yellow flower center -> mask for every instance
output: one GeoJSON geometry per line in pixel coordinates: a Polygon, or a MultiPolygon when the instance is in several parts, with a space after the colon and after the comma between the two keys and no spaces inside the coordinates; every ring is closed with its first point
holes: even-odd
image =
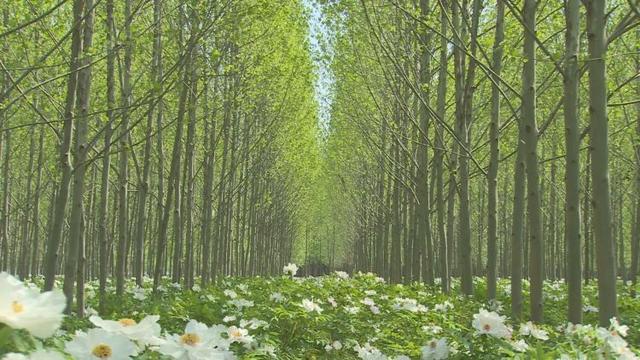
{"type": "Polygon", "coordinates": [[[119,320],[119,323],[124,326],[127,327],[136,325],[138,323],[134,320],[129,318],[124,318],[119,320]]]}
{"type": "Polygon", "coordinates": [[[24,311],[24,306],[19,302],[14,300],[12,303],[12,309],[15,314],[18,314],[24,311]]]}
{"type": "Polygon", "coordinates": [[[191,346],[193,346],[201,342],[200,338],[197,334],[193,333],[186,333],[180,337],[180,341],[184,344],[191,346]]]}
{"type": "Polygon", "coordinates": [[[233,338],[238,338],[242,337],[242,332],[238,329],[234,329],[230,332],[230,336],[233,338]]]}
{"type": "Polygon", "coordinates": [[[487,332],[491,330],[491,325],[489,324],[485,324],[483,327],[484,330],[487,331],[487,332]]]}
{"type": "Polygon", "coordinates": [[[111,347],[105,344],[99,344],[93,348],[92,353],[94,356],[100,359],[106,359],[110,358],[112,354],[112,350],[111,347]]]}

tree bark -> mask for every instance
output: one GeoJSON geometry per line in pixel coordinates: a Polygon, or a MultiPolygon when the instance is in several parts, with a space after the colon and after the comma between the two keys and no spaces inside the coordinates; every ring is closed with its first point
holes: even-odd
{"type": "Polygon", "coordinates": [[[72,163],[71,156],[75,113],[74,109],[76,102],[76,90],[78,78],[78,69],[80,65],[80,55],[82,51],[82,22],[85,0],[74,0],[73,7],[73,25],[69,77],[67,82],[64,118],[62,133],[62,141],[60,145],[60,161],[61,177],[58,187],[53,221],[47,244],[44,272],[45,278],[44,291],[49,291],[53,289],[55,278],[60,246],[72,175],[72,163]]]}
{"type": "Polygon", "coordinates": [[[605,0],[584,0],[587,11],[587,30],[589,53],[589,104],[590,126],[590,150],[592,163],[591,172],[593,191],[591,204],[593,209],[593,227],[595,242],[598,283],[599,317],[600,326],[605,327],[609,325],[609,319],[617,315],[615,254],[611,230],[612,230],[609,175],[607,97],[606,67],[605,63],[607,48],[605,0]]]}
{"type": "Polygon", "coordinates": [[[497,195],[499,154],[500,105],[501,98],[499,81],[501,76],[503,51],[504,31],[504,15],[505,7],[504,0],[497,0],[495,37],[493,47],[493,54],[492,71],[493,75],[491,119],[489,136],[490,140],[490,161],[487,180],[488,184],[488,212],[487,257],[487,295],[488,299],[496,299],[497,270],[497,207],[498,199],[497,195]]]}
{"type": "Polygon", "coordinates": [[[582,323],[582,242],[580,228],[581,224],[580,215],[580,153],[580,133],[578,117],[579,101],[579,88],[580,72],[578,63],[579,51],[580,17],[580,0],[565,0],[565,18],[566,24],[565,45],[564,94],[564,115],[566,156],[565,157],[565,225],[566,266],[568,293],[568,320],[575,324],[582,323]]]}

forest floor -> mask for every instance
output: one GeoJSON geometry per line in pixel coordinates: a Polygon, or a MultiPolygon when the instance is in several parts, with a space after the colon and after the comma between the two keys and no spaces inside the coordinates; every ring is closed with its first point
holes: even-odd
{"type": "Polygon", "coordinates": [[[39,294],[40,278],[33,283],[22,284],[5,273],[0,276],[0,324],[0,355],[11,351],[32,353],[31,358],[5,354],[4,359],[61,359],[68,354],[74,359],[350,359],[486,359],[519,358],[553,359],[606,358],[634,359],[640,343],[640,297],[629,296],[629,286],[619,284],[619,318],[606,329],[597,327],[597,287],[593,282],[584,286],[584,325],[571,325],[566,322],[566,287],[563,281],[546,281],[545,286],[545,323],[540,325],[512,321],[508,316],[510,285],[507,279],[498,281],[498,301],[486,302],[486,285],[484,279],[475,278],[474,297],[459,296],[459,282],[454,278],[451,294],[443,294],[438,286],[430,287],[421,284],[391,285],[372,274],[334,273],[328,276],[299,278],[286,275],[276,277],[226,278],[215,285],[188,290],[166,278],[155,294],[151,289],[152,282],[149,278],[141,288],[130,279],[123,296],[117,296],[110,281],[100,314],[95,309],[100,308],[97,282],[86,283],[87,317],[65,316],[59,329],[62,307],[56,305],[59,292],[39,294]],[[31,312],[32,317],[27,320],[9,316],[5,309],[10,303],[15,314],[31,312]],[[51,328],[50,334],[42,334],[44,328],[51,328]]]}

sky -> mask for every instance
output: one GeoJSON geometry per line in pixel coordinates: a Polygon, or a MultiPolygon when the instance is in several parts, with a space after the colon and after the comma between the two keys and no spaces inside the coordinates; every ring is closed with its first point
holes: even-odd
{"type": "Polygon", "coordinates": [[[331,91],[334,82],[334,78],[331,72],[330,66],[333,50],[331,42],[331,36],[329,28],[324,24],[323,19],[322,7],[317,0],[303,0],[303,3],[309,14],[309,40],[312,58],[315,66],[316,75],[315,88],[315,95],[318,106],[318,112],[319,126],[324,136],[328,133],[330,121],[330,113],[332,100],[331,91]]]}

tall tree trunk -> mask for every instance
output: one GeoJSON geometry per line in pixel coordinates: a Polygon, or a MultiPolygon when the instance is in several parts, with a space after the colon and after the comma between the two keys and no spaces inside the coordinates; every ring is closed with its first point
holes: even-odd
{"type": "Polygon", "coordinates": [[[446,121],[446,107],[447,75],[447,56],[448,42],[446,38],[448,29],[448,16],[446,12],[447,7],[446,0],[443,0],[440,12],[440,30],[441,34],[440,43],[440,54],[438,80],[437,111],[440,120],[437,125],[436,130],[436,148],[434,152],[434,171],[436,178],[436,199],[437,223],[439,243],[440,271],[441,287],[444,294],[450,291],[448,245],[448,239],[446,231],[445,214],[444,182],[443,180],[444,172],[443,166],[444,148],[444,127],[443,125],[446,121]]]}
{"type": "Polygon", "coordinates": [[[119,189],[118,195],[118,244],[116,270],[116,295],[121,296],[124,292],[126,264],[127,260],[129,221],[128,217],[129,209],[128,183],[129,179],[129,125],[131,98],[131,66],[133,46],[131,32],[132,13],[131,12],[131,0],[125,0],[124,9],[124,34],[125,38],[123,71],[122,78],[122,89],[121,96],[122,118],[120,126],[119,147],[118,185],[119,189]]]}
{"type": "MultiPolygon", "coordinates": [[[[430,209],[429,174],[428,168],[429,164],[427,142],[428,144],[428,130],[429,122],[431,118],[427,104],[420,102],[419,110],[420,122],[420,131],[418,132],[417,161],[418,165],[416,181],[416,190],[418,202],[416,206],[417,228],[417,237],[416,241],[420,243],[420,249],[425,252],[422,258],[422,277],[425,282],[430,285],[434,283],[433,262],[433,249],[431,232],[430,209]]],[[[420,36],[421,53],[420,62],[420,82],[421,88],[425,91],[422,95],[424,103],[429,101],[429,91],[428,91],[430,79],[431,45],[431,32],[425,30],[420,36]]],[[[429,0],[421,0],[420,5],[421,15],[425,20],[430,12],[430,4],[429,0]]]]}
{"type": "Polygon", "coordinates": [[[32,214],[32,219],[33,231],[32,236],[33,242],[31,251],[31,264],[30,273],[33,280],[39,272],[40,238],[40,200],[42,193],[42,178],[44,163],[44,141],[45,127],[41,126],[40,130],[39,141],[37,168],[34,203],[34,208],[32,214]]]}
{"type": "Polygon", "coordinates": [[[527,211],[529,242],[530,301],[531,319],[536,322],[542,322],[543,316],[543,280],[544,276],[542,226],[541,215],[540,184],[538,166],[538,132],[536,120],[536,45],[535,41],[536,23],[536,0],[524,0],[523,16],[525,29],[524,52],[525,61],[522,78],[523,82],[522,118],[523,126],[519,129],[524,132],[522,137],[524,141],[527,181],[527,211]]]}
{"type": "MultiPolygon", "coordinates": [[[[630,239],[631,243],[631,263],[629,272],[629,276],[632,283],[632,289],[634,289],[637,282],[638,263],[640,260],[639,256],[640,244],[640,141],[636,141],[634,146],[635,154],[636,173],[635,174],[635,194],[632,215],[635,215],[632,222],[630,239]]],[[[636,139],[640,139],[640,101],[636,105],[636,127],[635,131],[636,139]]],[[[640,59],[636,59],[636,68],[639,73],[640,71],[640,59]]],[[[636,94],[640,97],[640,81],[636,80],[638,83],[636,94]]],[[[640,27],[636,32],[636,39],[640,39],[640,27]]],[[[640,50],[640,44],[637,44],[637,49],[640,50]]]]}
{"type": "Polygon", "coordinates": [[[186,219],[186,257],[184,267],[184,274],[185,284],[188,289],[191,289],[193,285],[193,266],[194,252],[193,239],[194,235],[193,230],[194,186],[194,175],[195,139],[196,124],[197,88],[197,73],[196,66],[192,65],[189,95],[189,109],[188,107],[189,123],[187,133],[184,178],[183,212],[186,219]]]}
{"type": "MultiPolygon", "coordinates": [[[[64,268],[64,279],[63,290],[65,294],[67,303],[66,312],[70,314],[74,296],[74,288],[79,267],[83,270],[85,254],[84,219],[84,203],[86,164],[89,149],[88,140],[88,130],[90,99],[91,73],[91,51],[93,35],[93,0],[87,0],[85,4],[85,15],[83,34],[83,53],[81,63],[82,68],[78,73],[77,94],[77,106],[78,120],[76,128],[74,169],[73,173],[74,179],[69,239],[67,243],[67,257],[64,268]]],[[[77,312],[79,316],[83,316],[84,308],[79,308],[77,312]]],[[[84,282],[78,284],[78,288],[84,288],[84,282]]],[[[79,294],[85,294],[81,290],[79,294]]]]}
{"type": "Polygon", "coordinates": [[[377,192],[378,196],[377,201],[377,226],[376,241],[375,264],[375,272],[380,276],[384,276],[385,262],[385,251],[386,215],[387,207],[385,207],[385,193],[386,163],[387,131],[387,122],[386,117],[383,116],[380,131],[381,144],[379,154],[378,153],[379,158],[378,187],[377,192]]]}
{"type": "Polygon", "coordinates": [[[497,206],[498,200],[497,196],[499,153],[500,106],[500,79],[502,67],[504,32],[504,13],[505,7],[504,0],[497,0],[495,37],[493,47],[492,78],[493,76],[492,93],[492,102],[490,132],[490,162],[487,179],[488,185],[488,214],[487,255],[487,297],[490,299],[496,299],[497,267],[497,206]]]}
{"type": "Polygon", "coordinates": [[[522,287],[523,265],[523,248],[524,226],[525,193],[526,183],[525,171],[526,169],[524,157],[523,132],[520,132],[517,141],[517,158],[515,163],[514,180],[514,192],[511,243],[511,305],[512,317],[516,320],[521,319],[522,311],[522,287]]]}
{"type": "Polygon", "coordinates": [[[72,174],[71,152],[75,113],[74,109],[76,102],[76,89],[78,78],[78,69],[80,65],[80,55],[82,51],[82,22],[85,0],[74,0],[73,7],[73,25],[69,77],[67,82],[64,118],[60,148],[60,159],[61,178],[58,185],[53,221],[47,244],[44,273],[45,277],[44,290],[48,291],[52,289],[54,284],[61,240],[62,236],[72,174]]]}
{"type": "MultiPolygon", "coordinates": [[[[201,272],[201,278],[202,286],[206,286],[209,282],[211,271],[210,267],[211,249],[211,227],[213,204],[213,185],[215,165],[216,127],[216,114],[214,109],[212,115],[208,113],[208,84],[205,82],[205,128],[204,137],[205,141],[204,166],[204,178],[202,202],[202,216],[200,233],[202,249],[201,272]]],[[[213,93],[214,100],[217,93],[216,81],[214,78],[213,93]]],[[[215,102],[213,108],[215,109],[215,102]]]]}
{"type": "Polygon", "coordinates": [[[580,215],[580,165],[579,161],[580,141],[578,116],[579,104],[579,84],[580,72],[578,63],[579,49],[580,17],[580,0],[565,0],[565,19],[566,23],[565,46],[564,93],[564,116],[566,153],[565,160],[565,218],[566,274],[568,290],[568,320],[575,324],[582,323],[582,242],[580,228],[581,224],[580,215]]]}
{"type": "Polygon", "coordinates": [[[180,164],[182,145],[183,126],[188,90],[188,81],[191,71],[191,56],[192,47],[189,42],[185,56],[187,56],[185,67],[182,76],[183,77],[180,96],[178,107],[178,113],[170,170],[168,181],[167,198],[162,210],[163,211],[158,232],[158,242],[155,265],[153,289],[156,290],[160,284],[161,279],[165,272],[164,261],[166,257],[166,251],[168,235],[167,234],[169,220],[173,207],[174,195],[176,192],[176,183],[175,179],[180,176],[180,164]]]}
{"type": "MultiPolygon", "coordinates": [[[[402,249],[401,236],[402,226],[401,221],[401,199],[400,201],[401,185],[400,180],[397,175],[400,174],[400,145],[396,142],[400,140],[398,139],[393,145],[394,167],[396,176],[392,177],[393,192],[392,199],[392,210],[393,216],[391,228],[391,248],[389,268],[390,270],[390,275],[389,279],[391,283],[396,284],[401,282],[401,253],[402,249]]],[[[400,123],[399,114],[396,113],[397,123],[400,123]]],[[[396,112],[400,112],[399,111],[396,106],[396,112]]]]}
{"type": "MultiPolygon", "coordinates": [[[[465,58],[462,49],[464,36],[460,35],[455,37],[457,44],[454,48],[455,86],[457,129],[457,135],[460,141],[460,150],[458,154],[458,192],[460,200],[459,209],[458,246],[457,250],[459,262],[459,269],[461,280],[461,289],[464,295],[473,295],[473,285],[471,255],[471,232],[469,198],[469,178],[468,155],[464,152],[470,145],[469,135],[471,114],[467,102],[472,102],[472,91],[464,88],[466,83],[468,87],[473,87],[472,80],[465,80],[464,71],[464,64],[465,58]]],[[[452,6],[453,28],[455,33],[460,34],[460,23],[461,13],[466,14],[466,5],[460,6],[460,1],[453,1],[452,6]]],[[[473,28],[477,28],[480,6],[480,0],[474,0],[474,5],[472,32],[476,33],[473,28]]],[[[469,75],[472,78],[475,61],[471,59],[469,75]]],[[[475,48],[475,36],[472,36],[471,47],[475,48]]]]}
{"type": "MultiPolygon", "coordinates": [[[[7,170],[3,176],[3,189],[2,218],[0,218],[0,271],[4,271],[8,270],[9,245],[8,232],[9,211],[8,206],[8,189],[9,179],[7,170]]],[[[6,109],[0,106],[0,159],[8,157],[9,150],[4,141],[6,136],[9,141],[10,137],[9,129],[4,130],[6,118],[6,109]]],[[[3,71],[0,78],[0,103],[4,103],[6,96],[6,90],[9,86],[10,77],[3,71]]],[[[3,26],[8,27],[9,23],[9,8],[5,7],[2,12],[2,20],[3,26]]],[[[5,38],[3,46],[3,53],[8,53],[9,45],[8,38],[5,38]]]]}
{"type": "Polygon", "coordinates": [[[25,220],[22,225],[21,244],[21,249],[19,257],[19,265],[18,270],[19,278],[25,279],[29,276],[30,260],[30,250],[29,248],[31,241],[30,233],[31,229],[29,218],[31,213],[31,204],[34,203],[32,198],[33,171],[35,152],[35,142],[36,144],[35,128],[31,128],[29,131],[30,142],[29,149],[26,185],[25,204],[23,215],[25,220]]]}
{"type": "Polygon", "coordinates": [[[599,315],[600,326],[608,326],[610,318],[617,315],[615,254],[611,230],[612,223],[611,219],[609,175],[607,97],[606,66],[605,62],[607,46],[606,27],[606,0],[584,0],[587,11],[587,32],[589,48],[589,79],[590,149],[592,164],[591,172],[593,191],[592,197],[593,219],[593,228],[595,240],[598,283],[599,315]]]}
{"type": "Polygon", "coordinates": [[[107,58],[107,75],[106,79],[107,89],[107,123],[104,129],[104,145],[102,163],[102,168],[99,205],[98,212],[98,221],[99,265],[99,281],[100,311],[104,312],[106,304],[106,290],[109,255],[109,232],[108,228],[109,212],[109,193],[110,185],[109,176],[111,160],[110,152],[111,148],[112,127],[115,122],[115,72],[115,40],[114,5],[113,0],[107,0],[106,7],[106,17],[107,45],[108,49],[107,58]]]}

